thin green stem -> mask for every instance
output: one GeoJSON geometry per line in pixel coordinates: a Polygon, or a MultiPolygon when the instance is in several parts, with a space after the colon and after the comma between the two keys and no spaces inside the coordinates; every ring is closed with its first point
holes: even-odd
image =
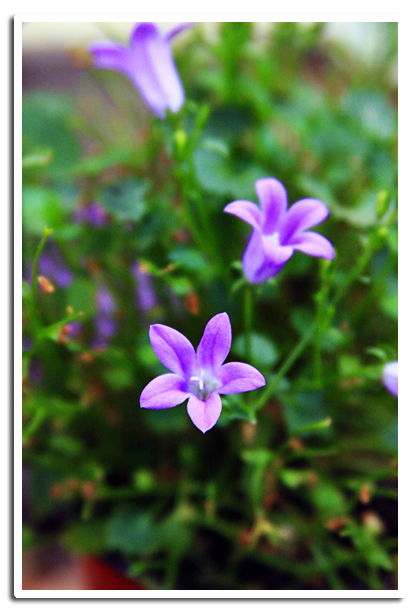
{"type": "Polygon", "coordinates": [[[314,324],[302,338],[289,355],[278,371],[270,381],[258,399],[254,402],[254,412],[257,412],[271,397],[275,391],[278,385],[295,362],[304,350],[312,338],[316,330],[316,324],[314,324]]]}
{"type": "Polygon", "coordinates": [[[47,239],[52,233],[54,231],[45,227],[43,235],[39,243],[35,253],[32,270],[32,279],[28,303],[30,320],[32,331],[36,333],[38,326],[38,322],[36,312],[36,296],[38,281],[38,261],[47,239]]]}
{"type": "Polygon", "coordinates": [[[26,428],[22,433],[22,445],[25,446],[33,435],[34,435],[42,423],[47,412],[47,410],[42,406],[38,408],[29,424],[26,428]]]}
{"type": "Polygon", "coordinates": [[[245,360],[249,363],[252,359],[252,351],[251,340],[253,320],[253,287],[248,283],[245,287],[244,296],[244,321],[245,343],[245,360]]]}

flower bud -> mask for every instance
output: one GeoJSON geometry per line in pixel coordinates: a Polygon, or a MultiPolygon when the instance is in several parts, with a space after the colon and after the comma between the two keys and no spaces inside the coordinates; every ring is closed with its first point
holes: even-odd
{"type": "Polygon", "coordinates": [[[48,294],[53,294],[51,293],[55,292],[55,287],[52,282],[47,279],[46,277],[42,276],[38,276],[38,281],[41,288],[44,292],[48,294]]]}

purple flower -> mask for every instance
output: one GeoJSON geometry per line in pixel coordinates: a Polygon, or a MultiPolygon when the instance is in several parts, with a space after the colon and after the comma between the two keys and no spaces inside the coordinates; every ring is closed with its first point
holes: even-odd
{"type": "Polygon", "coordinates": [[[265,385],[265,378],[253,367],[244,363],[234,362],[223,364],[230,350],[232,338],[230,320],[226,312],[213,317],[208,323],[196,351],[184,335],[168,326],[157,324],[150,327],[150,340],[154,351],[159,359],[172,373],[159,376],[150,382],[144,389],[140,397],[140,406],[144,408],[161,409],[173,407],[188,399],[187,411],[194,424],[204,433],[213,427],[221,414],[222,406],[220,394],[230,394],[253,390],[265,385]]]}
{"type": "Polygon", "coordinates": [[[398,398],[398,361],[394,361],[386,364],[383,370],[382,376],[382,380],[385,387],[394,395],[398,398]]]}
{"type": "Polygon", "coordinates": [[[251,283],[256,284],[261,283],[276,275],[296,249],[313,256],[332,260],[335,254],[333,245],[324,237],[317,233],[305,230],[323,221],[328,215],[329,211],[325,204],[318,200],[310,198],[302,199],[295,203],[287,210],[287,193],[282,183],[274,178],[264,178],[256,181],[255,188],[262,208],[249,201],[239,200],[232,202],[225,207],[224,211],[239,217],[253,227],[253,231],[243,257],[243,266],[244,274],[251,283]]]}
{"type": "Polygon", "coordinates": [[[79,206],[75,212],[74,217],[74,221],[77,223],[85,223],[92,226],[96,227],[100,227],[105,225],[108,220],[108,216],[106,212],[98,202],[92,201],[87,204],[79,206]]]}
{"type": "Polygon", "coordinates": [[[114,318],[116,307],[114,299],[110,291],[103,285],[98,288],[96,295],[96,302],[97,310],[95,318],[94,317],[96,332],[95,337],[92,344],[95,349],[105,349],[108,345],[108,340],[114,336],[117,331],[117,325],[114,318]]]}
{"type": "Polygon", "coordinates": [[[41,275],[52,279],[57,286],[63,289],[68,287],[73,282],[73,274],[65,263],[57,246],[54,241],[49,241],[45,246],[43,251],[40,256],[39,261],[39,268],[41,275]]]}
{"type": "Polygon", "coordinates": [[[145,272],[137,262],[132,265],[132,271],[136,284],[136,293],[138,310],[146,312],[154,308],[158,303],[157,297],[153,286],[152,275],[146,271],[145,272]]]}
{"type": "Polygon", "coordinates": [[[161,34],[154,23],[140,23],[133,30],[128,48],[114,42],[99,42],[92,45],[89,50],[93,55],[93,63],[94,67],[120,71],[132,81],[149,107],[158,117],[163,118],[168,109],[175,113],[183,106],[185,99],[184,91],[172,55],[170,45],[171,38],[190,24],[178,26],[165,35],[161,34]]]}

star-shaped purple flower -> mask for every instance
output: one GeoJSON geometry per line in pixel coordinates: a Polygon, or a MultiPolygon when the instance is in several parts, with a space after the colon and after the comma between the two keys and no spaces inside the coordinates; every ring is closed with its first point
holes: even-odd
{"type": "Polygon", "coordinates": [[[150,329],[150,340],[154,351],[159,359],[172,373],[159,376],[150,382],[144,389],[140,397],[140,407],[152,409],[163,409],[173,407],[188,399],[187,411],[193,423],[204,433],[213,427],[221,414],[222,406],[220,394],[231,394],[253,390],[265,386],[265,380],[259,371],[250,365],[244,363],[234,362],[223,364],[230,350],[232,339],[231,326],[228,313],[220,313],[209,321],[196,351],[184,335],[170,327],[160,324],[152,325],[150,329]]]}
{"type": "Polygon", "coordinates": [[[244,273],[250,283],[256,284],[261,283],[276,275],[292,255],[295,250],[299,250],[310,255],[332,260],[335,254],[333,245],[324,237],[317,233],[306,230],[323,221],[329,215],[329,210],[323,202],[310,198],[299,200],[287,210],[287,193],[282,183],[273,177],[256,180],[255,187],[262,208],[249,201],[239,200],[232,202],[225,207],[224,211],[236,216],[248,223],[254,228],[243,257],[243,267],[244,273]]]}
{"type": "Polygon", "coordinates": [[[97,68],[115,70],[122,72],[132,81],[149,107],[158,117],[163,118],[168,109],[175,113],[183,106],[185,99],[184,91],[171,53],[170,42],[172,38],[190,24],[179,25],[165,35],[161,34],[154,23],[139,23],[132,32],[129,46],[125,47],[112,41],[98,42],[90,46],[90,51],[93,56],[93,65],[97,68]]]}
{"type": "Polygon", "coordinates": [[[384,385],[387,389],[389,391],[398,398],[398,361],[394,361],[386,364],[383,370],[382,376],[382,380],[384,385]]]}

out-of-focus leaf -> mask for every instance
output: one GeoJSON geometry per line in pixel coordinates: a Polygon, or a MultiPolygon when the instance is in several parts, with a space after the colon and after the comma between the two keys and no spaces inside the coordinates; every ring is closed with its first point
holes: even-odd
{"type": "Polygon", "coordinates": [[[244,461],[251,464],[262,466],[266,466],[273,458],[275,456],[273,452],[267,449],[263,448],[257,448],[255,449],[248,449],[242,452],[241,456],[244,461]]]}
{"type": "Polygon", "coordinates": [[[352,91],[344,101],[344,107],[348,113],[360,126],[364,131],[379,139],[387,139],[395,135],[396,125],[396,113],[389,100],[383,92],[375,90],[352,91]]]}
{"type": "Polygon", "coordinates": [[[256,200],[254,185],[255,181],[266,175],[266,172],[255,166],[250,166],[243,168],[232,168],[230,162],[223,156],[219,153],[213,150],[209,150],[203,147],[197,150],[194,154],[194,164],[198,179],[201,185],[205,190],[218,195],[229,196],[236,198],[256,200]]]}
{"type": "Polygon", "coordinates": [[[104,551],[106,547],[105,538],[105,522],[102,518],[83,522],[71,524],[62,535],[60,539],[67,548],[77,554],[99,554],[104,551]]]}
{"type": "Polygon", "coordinates": [[[60,198],[54,190],[40,186],[32,186],[24,187],[22,193],[22,219],[23,225],[26,231],[37,235],[42,235],[45,227],[56,229],[62,226],[64,219],[64,214],[62,204],[60,198]]]}
{"type": "Polygon", "coordinates": [[[386,292],[381,301],[381,308],[383,312],[391,318],[397,321],[398,319],[398,284],[397,280],[395,276],[389,276],[385,286],[386,292]]]}
{"type": "Polygon", "coordinates": [[[22,130],[24,138],[24,149],[34,150],[47,149],[51,151],[52,157],[49,171],[62,173],[69,169],[77,160],[80,152],[80,143],[73,127],[72,117],[76,114],[72,98],[60,94],[44,91],[23,96],[22,113],[22,130]]]}
{"type": "Polygon", "coordinates": [[[209,265],[209,264],[204,255],[200,252],[190,247],[177,246],[170,251],[168,255],[169,261],[180,264],[185,268],[194,271],[206,269],[209,265]]]}
{"type": "Polygon", "coordinates": [[[93,315],[96,311],[96,291],[94,282],[89,279],[81,277],[77,277],[72,283],[68,290],[67,295],[68,304],[73,308],[75,312],[82,312],[87,317],[93,315]]]}
{"type": "Polygon", "coordinates": [[[149,186],[147,181],[140,181],[133,179],[117,181],[104,187],[99,194],[98,198],[105,208],[120,221],[139,221],[146,212],[146,205],[144,201],[144,196],[149,186]]]}
{"type": "Polygon", "coordinates": [[[311,488],[311,493],[313,502],[317,509],[321,517],[326,518],[342,516],[346,514],[347,510],[347,505],[344,497],[340,490],[335,486],[332,483],[321,480],[314,484],[311,488]]]}
{"type": "Polygon", "coordinates": [[[116,550],[128,554],[134,554],[139,555],[152,553],[159,549],[159,543],[155,537],[156,531],[155,525],[152,522],[150,515],[128,506],[121,506],[116,508],[107,522],[105,528],[105,539],[107,547],[112,550],[116,550]]]}
{"type": "MultiPolygon", "coordinates": [[[[280,354],[278,347],[271,340],[259,333],[252,333],[250,339],[251,357],[252,357],[251,361],[257,366],[268,368],[274,365],[278,361],[280,354]]],[[[235,340],[232,347],[234,352],[242,358],[245,357],[245,335],[240,335],[235,340]]]]}
{"type": "Polygon", "coordinates": [[[163,433],[181,431],[185,429],[189,423],[189,418],[187,414],[186,406],[183,403],[182,405],[167,409],[161,410],[145,409],[141,409],[143,418],[147,425],[158,433],[163,433]]]}
{"type": "Polygon", "coordinates": [[[324,396],[322,392],[315,391],[297,393],[286,393],[283,399],[284,403],[284,409],[290,433],[292,433],[303,428],[325,420],[328,416],[325,404],[324,396]]]}

